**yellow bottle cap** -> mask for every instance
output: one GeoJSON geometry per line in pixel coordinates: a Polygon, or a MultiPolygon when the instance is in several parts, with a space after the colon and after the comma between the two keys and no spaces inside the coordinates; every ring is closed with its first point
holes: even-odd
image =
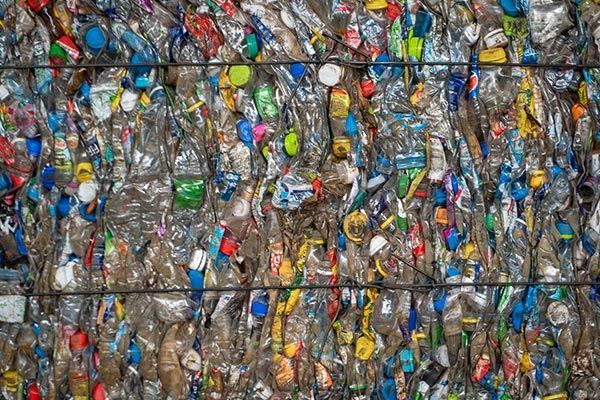
{"type": "Polygon", "coordinates": [[[343,225],[344,232],[348,238],[352,241],[356,243],[361,243],[365,234],[367,230],[367,215],[359,210],[356,210],[346,216],[344,220],[343,225]]]}
{"type": "Polygon", "coordinates": [[[332,145],[332,151],[335,156],[339,158],[346,158],[350,151],[351,143],[350,138],[344,136],[339,137],[334,137],[332,145]]]}
{"type": "Polygon", "coordinates": [[[533,172],[530,179],[530,186],[534,189],[536,189],[543,185],[545,181],[545,171],[540,169],[533,172]]]}
{"type": "Polygon", "coordinates": [[[297,135],[294,129],[292,127],[285,136],[284,141],[284,147],[285,151],[288,156],[292,157],[297,154],[298,146],[298,140],[297,135]]]}
{"type": "Polygon", "coordinates": [[[93,177],[93,167],[91,163],[87,162],[81,162],[83,163],[78,163],[76,167],[76,179],[78,184],[91,180],[93,177]]]}
{"type": "Polygon", "coordinates": [[[237,87],[243,87],[252,79],[253,73],[252,68],[248,65],[234,65],[229,68],[228,74],[230,82],[237,87]]]}
{"type": "Polygon", "coordinates": [[[488,49],[481,51],[479,55],[479,61],[484,62],[498,63],[502,63],[507,62],[507,57],[504,48],[500,48],[488,49]]]}
{"type": "Polygon", "coordinates": [[[388,7],[388,4],[387,0],[367,0],[365,4],[365,8],[372,11],[373,10],[379,10],[384,9],[388,7]]]}

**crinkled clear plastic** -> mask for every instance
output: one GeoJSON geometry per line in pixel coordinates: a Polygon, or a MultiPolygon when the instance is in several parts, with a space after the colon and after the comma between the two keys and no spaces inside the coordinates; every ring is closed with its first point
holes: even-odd
{"type": "Polygon", "coordinates": [[[597,1],[513,0],[456,2],[381,0],[154,0],[128,1],[0,0],[0,398],[5,399],[452,399],[592,399],[600,389],[598,342],[600,206],[600,68],[600,6],[597,1]]]}

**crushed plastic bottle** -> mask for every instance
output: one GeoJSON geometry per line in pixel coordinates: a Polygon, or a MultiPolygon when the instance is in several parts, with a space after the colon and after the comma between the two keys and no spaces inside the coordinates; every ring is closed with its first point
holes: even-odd
{"type": "Polygon", "coordinates": [[[481,0],[452,2],[395,0],[113,0],[0,0],[0,398],[18,400],[195,399],[593,399],[600,390],[598,315],[600,308],[600,67],[600,3],[596,0],[481,0]]]}

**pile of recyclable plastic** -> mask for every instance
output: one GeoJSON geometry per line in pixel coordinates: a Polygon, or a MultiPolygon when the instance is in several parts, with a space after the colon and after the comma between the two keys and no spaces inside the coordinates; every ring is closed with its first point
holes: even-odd
{"type": "Polygon", "coordinates": [[[50,0],[0,0],[0,399],[191,399],[544,399],[598,399],[600,391],[600,263],[600,2],[594,0],[50,0]]]}

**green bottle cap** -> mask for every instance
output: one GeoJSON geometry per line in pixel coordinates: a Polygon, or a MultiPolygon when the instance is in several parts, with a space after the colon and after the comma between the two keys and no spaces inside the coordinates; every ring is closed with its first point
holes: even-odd
{"type": "Polygon", "coordinates": [[[252,59],[255,59],[258,54],[259,51],[257,39],[255,34],[250,34],[245,36],[245,42],[246,46],[245,51],[245,55],[252,59]]]}
{"type": "Polygon", "coordinates": [[[488,231],[493,231],[494,229],[494,222],[493,215],[491,214],[487,214],[485,218],[486,227],[488,231]]]}
{"type": "Polygon", "coordinates": [[[284,141],[284,145],[285,151],[288,156],[292,157],[297,154],[298,146],[298,142],[297,135],[294,129],[292,127],[285,136],[284,141]]]}
{"type": "Polygon", "coordinates": [[[252,79],[253,73],[252,68],[248,65],[234,65],[229,68],[228,74],[230,82],[237,87],[243,87],[252,79]]]}

